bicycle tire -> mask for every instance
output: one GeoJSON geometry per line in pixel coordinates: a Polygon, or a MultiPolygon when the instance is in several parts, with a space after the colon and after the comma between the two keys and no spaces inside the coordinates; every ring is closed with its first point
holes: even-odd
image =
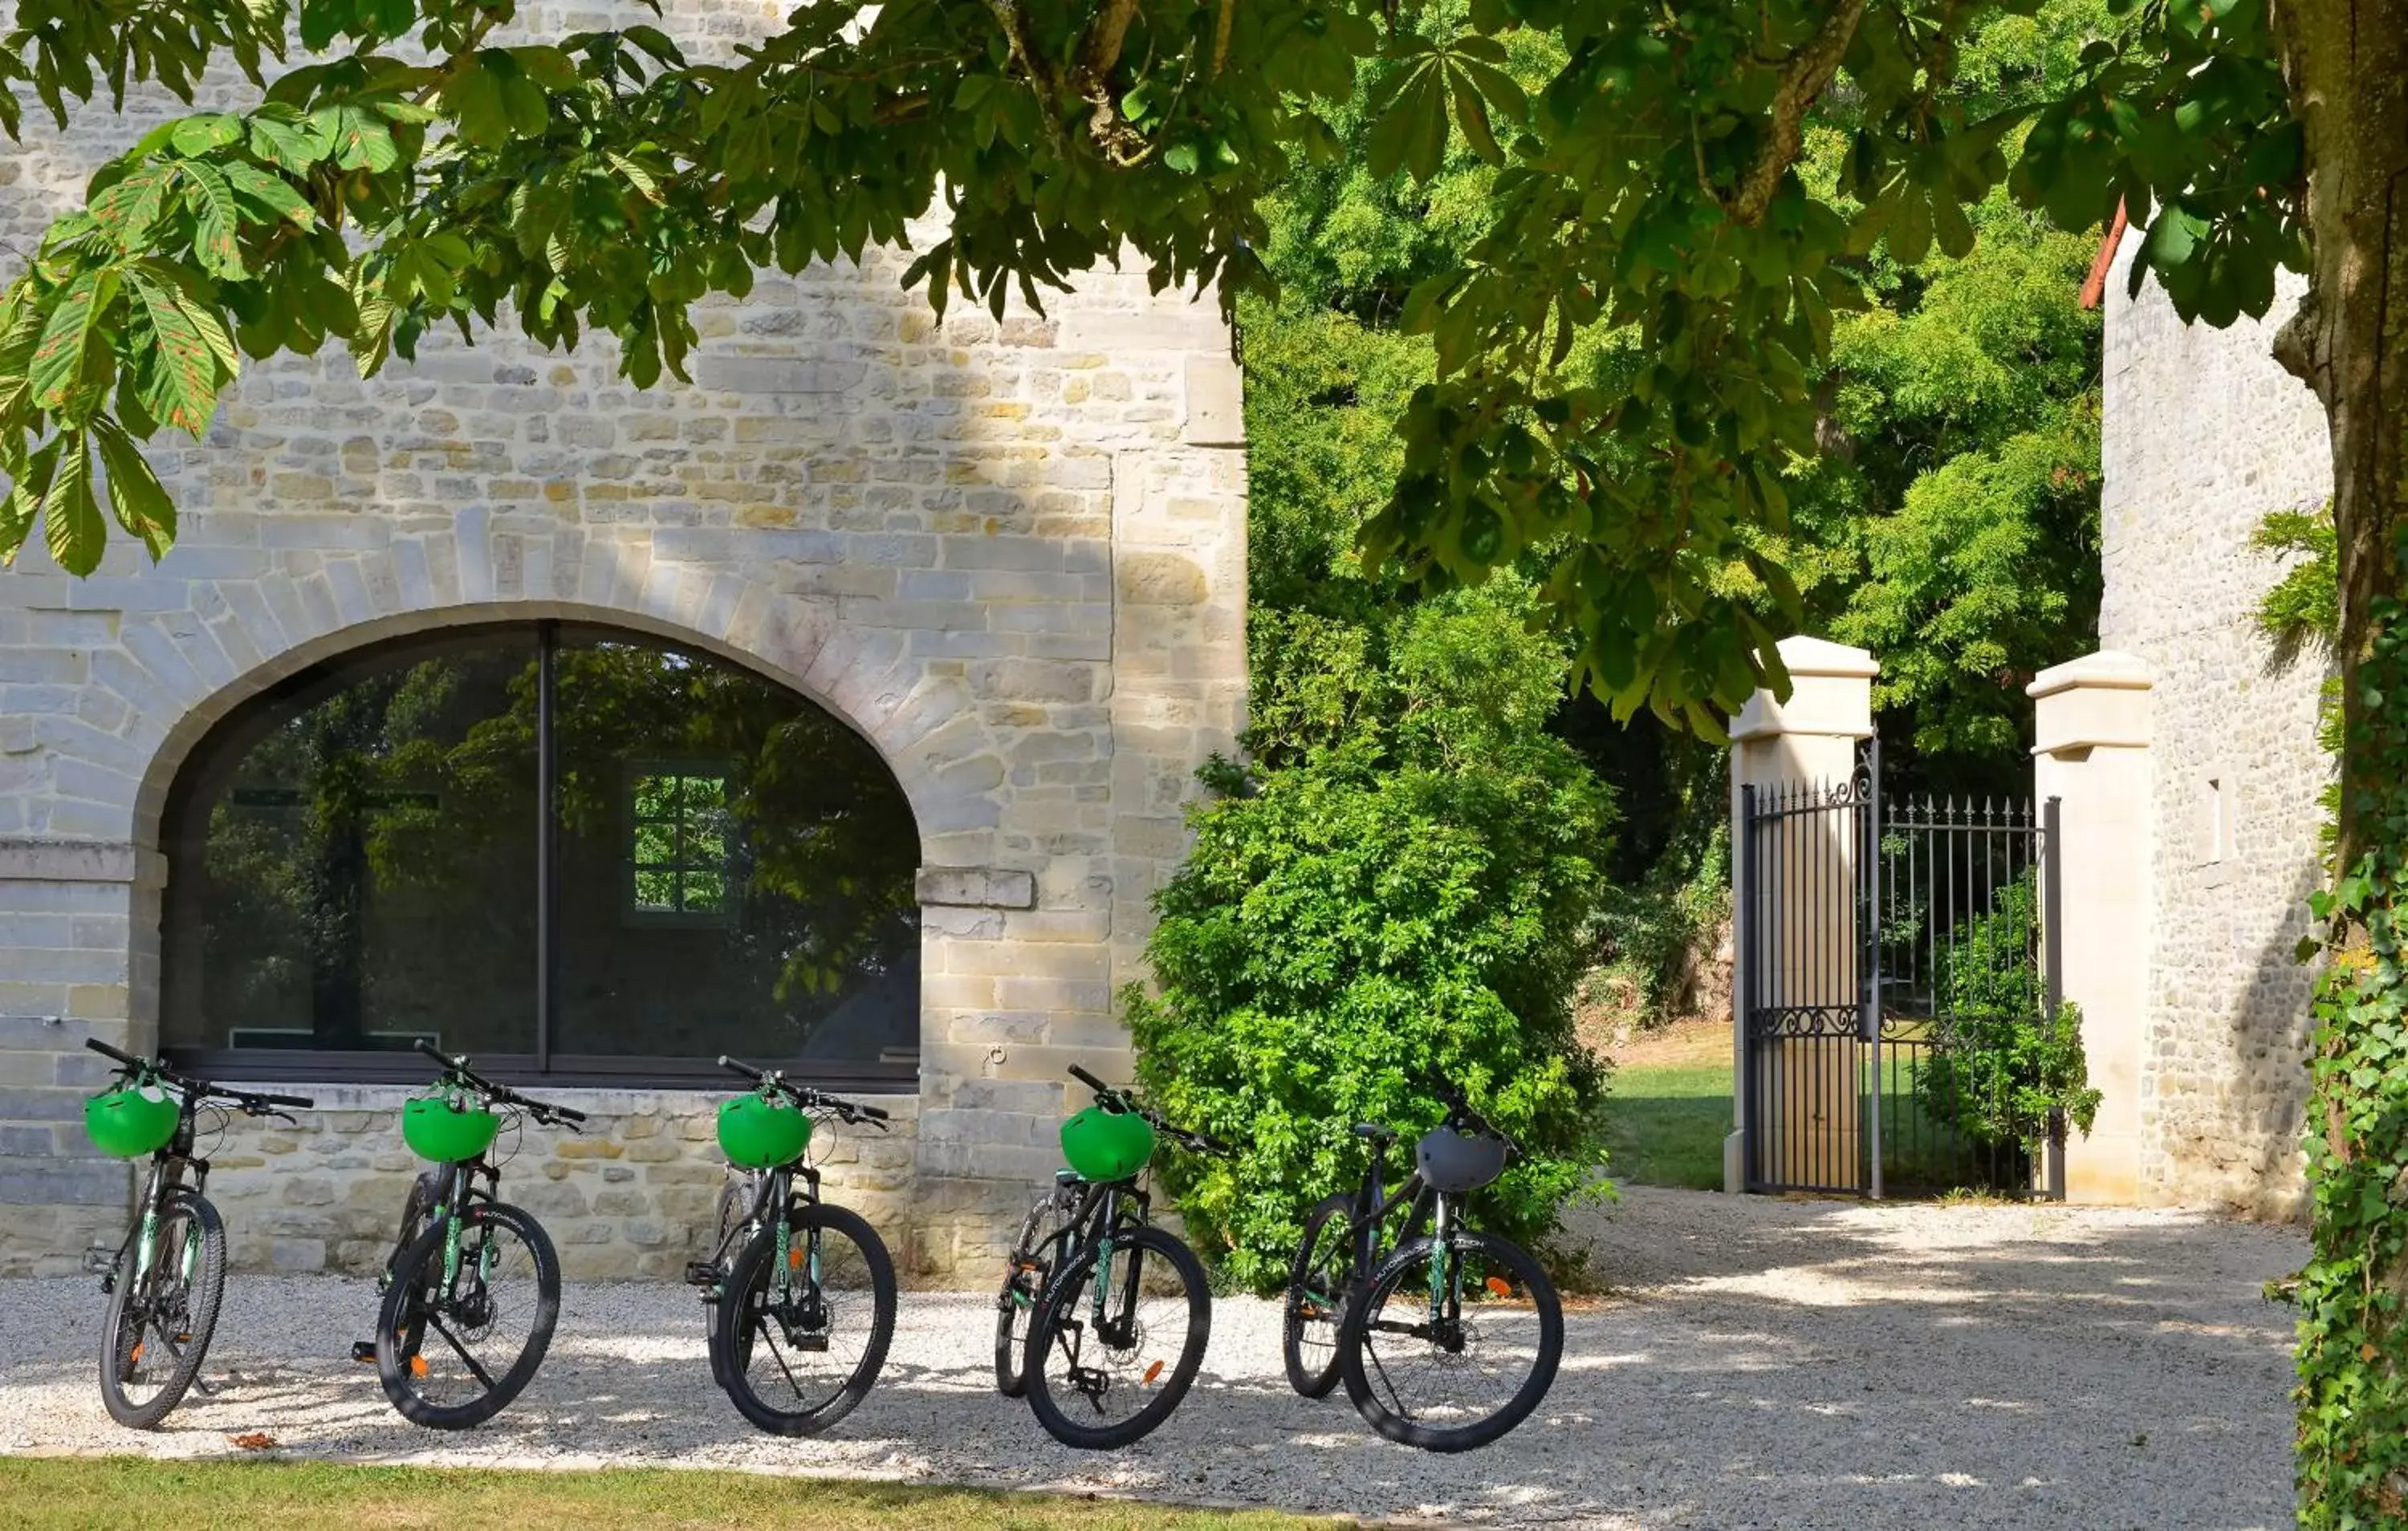
{"type": "Polygon", "coordinates": [[[1483,1260],[1510,1272],[1526,1294],[1538,1318],[1537,1356],[1529,1375],[1504,1406],[1484,1419],[1463,1425],[1433,1425],[1404,1417],[1376,1395],[1366,1361],[1368,1329],[1390,1291],[1437,1246],[1434,1238],[1415,1238],[1399,1246],[1370,1278],[1349,1310],[1340,1341],[1341,1369],[1349,1397],[1367,1423],[1385,1439],[1436,1452],[1462,1452],[1489,1444],[1515,1427],[1536,1409],[1551,1387],[1560,1362],[1565,1335],[1559,1298],[1545,1273],[1526,1252],[1507,1240],[1470,1231],[1457,1231],[1448,1239],[1455,1252],[1477,1252],[1483,1260]]]}
{"type": "Polygon", "coordinates": [[[103,1327],[99,1367],[100,1388],[105,1408],[115,1422],[131,1428],[154,1429],[183,1398],[196,1378],[213,1335],[222,1298],[226,1262],[226,1239],[221,1216],[210,1203],[188,1186],[173,1186],[163,1195],[157,1252],[151,1267],[137,1281],[133,1271],[120,1269],[103,1327]],[[168,1312],[164,1319],[182,1318],[181,1325],[172,1332],[158,1327],[147,1307],[162,1290],[163,1274],[182,1264],[169,1252],[196,1239],[192,1268],[181,1302],[182,1313],[168,1312]],[[156,1395],[138,1405],[125,1395],[127,1374],[152,1342],[166,1345],[174,1358],[156,1395]]]}
{"type": "Polygon", "coordinates": [[[713,1373],[738,1410],[757,1427],[770,1434],[792,1437],[819,1435],[857,1408],[880,1374],[892,1338],[898,1304],[893,1262],[882,1239],[867,1221],[846,1209],[824,1205],[797,1207],[788,1221],[796,1234],[814,1227],[850,1238],[861,1252],[869,1281],[872,1305],[872,1332],[851,1373],[826,1402],[802,1409],[784,1409],[761,1397],[750,1380],[751,1344],[764,1316],[756,1311],[756,1289],[767,1292],[768,1268],[778,1256],[774,1225],[760,1229],[734,1262],[718,1307],[711,1342],[713,1373]]]}
{"type": "Polygon", "coordinates": [[[403,1417],[423,1427],[446,1430],[469,1429],[489,1420],[518,1396],[540,1366],[557,1322],[561,1283],[559,1261],[547,1234],[530,1214],[505,1203],[476,1203],[460,1212],[465,1231],[481,1227],[505,1228],[524,1245],[534,1262],[537,1303],[529,1335],[516,1360],[472,1402],[450,1406],[432,1403],[412,1389],[408,1372],[425,1338],[432,1294],[440,1281],[446,1240],[446,1221],[437,1218],[396,1261],[380,1309],[376,1337],[377,1367],[387,1397],[403,1417]]]}
{"type": "Polygon", "coordinates": [[[1105,1235],[1126,1250],[1149,1251],[1177,1273],[1186,1292],[1187,1332],[1178,1358],[1154,1397],[1131,1418],[1108,1426],[1084,1425],[1072,1418],[1066,1400],[1057,1398],[1045,1365],[1061,1331],[1078,1309],[1095,1268],[1100,1239],[1088,1240],[1059,1268],[1032,1319],[1022,1367],[1027,1397],[1039,1421],[1057,1440],[1078,1449],[1100,1450],[1123,1447],[1149,1435],[1168,1419],[1195,1381],[1209,1340],[1211,1315],[1211,1298],[1200,1261],[1182,1240],[1155,1226],[1139,1226],[1105,1235]]]}
{"type": "Polygon", "coordinates": [[[1283,1310],[1283,1357],[1290,1385],[1307,1399],[1323,1399],[1336,1387],[1341,1371],[1339,1336],[1343,1326],[1346,1288],[1352,1284],[1352,1198],[1339,1195],[1318,1204],[1309,1212],[1290,1273],[1283,1310]],[[1317,1364],[1304,1352],[1308,1337],[1315,1326],[1326,1326],[1327,1355],[1317,1364]],[[1322,1238],[1333,1224],[1348,1236],[1336,1245],[1334,1268],[1321,1247],[1322,1238]]]}

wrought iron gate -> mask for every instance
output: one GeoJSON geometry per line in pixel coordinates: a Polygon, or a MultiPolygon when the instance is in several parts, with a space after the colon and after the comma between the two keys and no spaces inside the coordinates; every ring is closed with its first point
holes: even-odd
{"type": "Polygon", "coordinates": [[[1995,1130],[2001,1096],[2015,1081],[2006,1050],[2014,1028],[2057,1012],[2057,804],[1955,801],[1885,802],[1876,740],[1866,742],[1848,781],[1742,790],[1735,912],[1741,973],[1742,1146],[1747,1189],[1887,1195],[1966,1188],[2017,1194],[2032,1191],[2037,1168],[2023,1142],[1995,1130]]]}

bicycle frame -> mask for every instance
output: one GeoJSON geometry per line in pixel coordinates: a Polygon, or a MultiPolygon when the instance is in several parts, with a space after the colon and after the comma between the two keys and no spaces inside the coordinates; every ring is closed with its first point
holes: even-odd
{"type": "Polygon", "coordinates": [[[1376,1266],[1378,1238],[1382,1226],[1400,1205],[1407,1209],[1397,1239],[1400,1245],[1435,1214],[1443,1233],[1451,1219],[1447,1197],[1427,1188],[1418,1171],[1410,1172],[1392,1192],[1384,1181],[1385,1143],[1371,1143],[1370,1156],[1349,1218],[1350,1252],[1350,1279],[1358,1281],[1368,1279],[1376,1266]]]}
{"type": "Polygon", "coordinates": [[[820,1230],[815,1226],[807,1230],[802,1259],[796,1260],[789,1209],[794,1206],[796,1180],[801,1178],[803,1203],[813,1207],[821,1203],[822,1174],[816,1167],[797,1163],[758,1172],[754,1197],[745,1217],[727,1231],[712,1252],[710,1265],[724,1273],[734,1249],[762,1226],[774,1226],[778,1248],[770,1280],[769,1301],[781,1304],[793,1296],[795,1271],[802,1270],[806,1292],[816,1293],[821,1275],[820,1230]]]}
{"type": "MultiPolygon", "coordinates": [[[[116,1281],[124,1278],[139,1282],[151,1271],[159,1256],[157,1239],[162,1210],[169,1191],[186,1183],[182,1173],[189,1168],[193,1173],[189,1185],[195,1195],[204,1195],[210,1164],[194,1155],[197,1103],[189,1094],[184,1098],[176,1130],[168,1144],[155,1152],[147,1172],[139,1213],[104,1271],[103,1292],[112,1292],[116,1281]],[[135,1256],[131,1272],[126,1271],[127,1254],[135,1256]]],[[[193,1252],[188,1249],[184,1257],[189,1261],[193,1252]]]]}

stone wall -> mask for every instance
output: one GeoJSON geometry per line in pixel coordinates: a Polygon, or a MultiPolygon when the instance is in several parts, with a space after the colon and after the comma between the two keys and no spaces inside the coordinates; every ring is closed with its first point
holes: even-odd
{"type": "Polygon", "coordinates": [[[2315,742],[2323,659],[2276,655],[2253,622],[2257,603],[2282,567],[2248,541],[2268,512],[2318,506],[2330,495],[2329,440],[2316,401],[2270,357],[2273,329],[2298,300],[2299,283],[2287,279],[2273,317],[2223,330],[2184,325],[2158,287],[2125,295],[2138,232],[2126,238],[2108,285],[2104,377],[2101,648],[2138,653],[2155,669],[2154,894],[2141,1109],[2143,1193],[2156,1200],[2229,1203],[2276,1216],[2299,1210],[2308,976],[2291,955],[2307,924],[2305,900],[2317,876],[2315,800],[2332,767],[2315,742]]]}
{"type": "MultiPolygon", "coordinates": [[[[339,351],[251,367],[201,445],[163,436],[153,457],[185,514],[178,547],[155,567],[122,540],[93,579],[68,579],[34,548],[0,578],[0,1272],[56,1268],[125,1215],[128,1169],[87,1157],[77,1113],[104,1073],[83,1037],[147,1050],[157,1036],[161,807],[179,763],[209,725],[281,677],[357,645],[444,623],[549,616],[612,622],[710,650],[793,688],[851,722],[892,766],[917,817],[925,878],[920,1090],[891,1148],[833,1170],[832,1195],[885,1208],[924,1281],[986,1264],[1055,1157],[1065,1064],[1126,1066],[1112,990],[1137,976],[1152,894],[1178,861],[1195,766],[1233,744],[1243,707],[1244,475],[1237,376],[1214,306],[1148,293],[1142,273],[1097,272],[1040,313],[957,311],[941,322],[896,280],[908,257],[885,251],[854,265],[766,275],[748,300],[708,308],[691,384],[638,392],[617,379],[608,340],[552,355],[507,332],[470,349],[439,339],[366,383],[339,351]]],[[[714,1098],[545,1091],[609,1119],[511,1177],[559,1204],[545,1219],[587,1271],[665,1269],[715,1162],[695,1115],[714,1098]]],[[[214,1184],[245,1260],[307,1266],[362,1259],[406,1175],[386,1097],[351,1090],[303,1130],[234,1133],[214,1184]]],[[[96,163],[167,110],[152,99],[114,119],[100,106],[0,162],[0,249],[27,250],[96,163]]],[[[784,7],[742,0],[681,0],[668,24],[710,47],[774,21],[784,7]]],[[[522,30],[541,35],[649,14],[634,4],[524,5],[522,30]]],[[[207,105],[242,106],[242,91],[218,88],[207,105]]]]}
{"type": "MultiPolygon", "coordinates": [[[[543,1091],[544,1097],[577,1098],[592,1117],[581,1134],[530,1125],[498,1142],[502,1199],[532,1212],[551,1232],[569,1279],[634,1275],[677,1279],[687,1262],[708,1254],[726,1162],[715,1147],[713,1097],[690,1092],[543,1091]]],[[[319,1088],[317,1110],[294,1113],[296,1123],[238,1121],[212,1153],[211,1198],[226,1219],[232,1261],[239,1269],[375,1269],[390,1252],[411,1181],[423,1167],[401,1141],[398,1108],[410,1092],[398,1087],[319,1088]]],[[[836,1124],[815,1136],[811,1157],[827,1178],[831,1197],[868,1218],[883,1237],[905,1280],[947,1275],[921,1238],[911,1197],[916,1183],[914,1110],[906,1096],[891,1133],[836,1124]]]]}

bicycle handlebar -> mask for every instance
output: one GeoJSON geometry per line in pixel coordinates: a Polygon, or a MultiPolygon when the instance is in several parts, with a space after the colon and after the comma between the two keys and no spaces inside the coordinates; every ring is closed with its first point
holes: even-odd
{"type": "Polygon", "coordinates": [[[251,1115],[272,1114],[274,1108],[286,1106],[314,1109],[314,1099],[300,1095],[239,1090],[184,1074],[155,1059],[138,1057],[87,1037],[85,1047],[119,1064],[123,1070],[142,1070],[186,1092],[197,1104],[211,1096],[234,1104],[251,1115]]]}
{"type": "Polygon", "coordinates": [[[787,1096],[799,1109],[826,1109],[850,1124],[867,1121],[886,1132],[893,1116],[883,1109],[838,1097],[811,1088],[792,1083],[783,1078],[782,1071],[764,1069],[723,1054],[717,1060],[721,1066],[761,1086],[773,1087],[787,1096]]]}
{"type": "Polygon", "coordinates": [[[466,1055],[454,1056],[447,1054],[421,1037],[413,1040],[415,1050],[442,1065],[447,1074],[461,1083],[475,1089],[494,1103],[517,1107],[535,1116],[539,1123],[567,1124],[573,1129],[587,1121],[586,1113],[566,1107],[539,1101],[476,1073],[469,1066],[466,1055]]]}
{"type": "Polygon", "coordinates": [[[1182,1127],[1168,1121],[1158,1111],[1142,1104],[1125,1088],[1110,1085],[1079,1065],[1069,1065],[1067,1071],[1073,1078],[1092,1090],[1101,1103],[1141,1117],[1162,1133],[1191,1151],[1226,1157],[1236,1157],[1236,1149],[1208,1135],[1182,1127]]]}

